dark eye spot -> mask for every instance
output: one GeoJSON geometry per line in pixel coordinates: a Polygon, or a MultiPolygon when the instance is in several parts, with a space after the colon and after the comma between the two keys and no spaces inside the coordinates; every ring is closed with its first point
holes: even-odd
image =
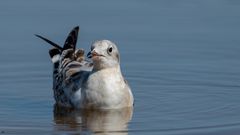
{"type": "Polygon", "coordinates": [[[107,50],[111,53],[113,48],[111,47],[107,50]]]}

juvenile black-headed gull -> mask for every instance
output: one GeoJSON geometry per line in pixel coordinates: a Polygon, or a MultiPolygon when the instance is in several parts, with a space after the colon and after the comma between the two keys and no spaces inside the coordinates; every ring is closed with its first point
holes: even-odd
{"type": "Polygon", "coordinates": [[[79,27],[75,27],[69,34],[65,42],[63,47],[61,47],[57,44],[41,36],[37,35],[36,36],[42,39],[51,44],[54,48],[49,51],[50,56],[52,60],[54,66],[53,71],[53,85],[54,97],[57,104],[61,106],[77,108],[86,108],[109,109],[114,109],[133,106],[133,96],[130,88],[128,84],[124,78],[121,72],[120,65],[120,57],[118,49],[116,45],[112,42],[108,40],[100,40],[93,43],[91,47],[91,50],[88,54],[88,56],[92,61],[85,59],[83,49],[75,49],[78,35],[79,27]]]}

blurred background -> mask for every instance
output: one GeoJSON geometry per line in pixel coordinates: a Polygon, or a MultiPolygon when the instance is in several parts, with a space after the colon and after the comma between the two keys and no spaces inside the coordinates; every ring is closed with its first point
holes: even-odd
{"type": "Polygon", "coordinates": [[[39,1],[31,0],[2,0],[0,4],[0,112],[0,134],[127,134],[131,135],[160,134],[189,134],[236,135],[240,133],[240,61],[240,0],[162,0],[140,1],[135,0],[127,1],[105,0],[99,1],[95,0],[87,1],[43,0],[39,1]],[[123,73],[132,88],[135,99],[134,110],[118,112],[96,112],[92,113],[64,110],[55,108],[52,90],[52,64],[48,55],[49,45],[35,37],[34,34],[40,34],[62,45],[68,33],[76,25],[80,26],[79,38],[77,48],[83,48],[88,52],[93,41],[101,39],[109,39],[117,44],[121,55],[121,65],[123,73]]]}

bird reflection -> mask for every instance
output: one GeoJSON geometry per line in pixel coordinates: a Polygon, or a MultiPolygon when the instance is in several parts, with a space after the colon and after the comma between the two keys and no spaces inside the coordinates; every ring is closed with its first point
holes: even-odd
{"type": "Polygon", "coordinates": [[[55,131],[60,132],[70,132],[76,134],[88,134],[109,135],[115,135],[113,134],[120,135],[127,135],[128,133],[128,128],[127,130],[128,122],[131,120],[133,112],[133,108],[127,108],[111,110],[95,110],[91,109],[85,110],[86,109],[78,110],[60,107],[56,105],[54,107],[54,113],[55,131]]]}

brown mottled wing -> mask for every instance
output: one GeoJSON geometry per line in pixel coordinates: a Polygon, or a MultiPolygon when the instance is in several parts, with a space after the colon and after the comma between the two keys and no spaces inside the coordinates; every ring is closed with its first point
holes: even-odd
{"type": "Polygon", "coordinates": [[[89,73],[92,69],[92,63],[86,60],[85,61],[84,52],[82,49],[75,49],[76,47],[77,39],[78,35],[79,27],[77,26],[70,32],[64,44],[63,50],[60,56],[58,71],[54,78],[53,86],[54,92],[54,96],[57,103],[63,106],[69,107],[73,107],[74,102],[72,101],[72,97],[76,91],[81,90],[82,84],[83,81],[87,78],[89,73]]]}
{"type": "Polygon", "coordinates": [[[63,106],[69,107],[73,107],[74,105],[74,101],[72,101],[74,95],[76,91],[81,90],[81,88],[83,83],[87,78],[90,72],[91,70],[92,72],[92,63],[86,60],[78,61],[72,57],[68,57],[70,56],[68,55],[72,53],[72,49],[70,49],[63,51],[63,52],[60,59],[61,59],[60,64],[59,71],[56,77],[54,85],[55,87],[53,88],[55,92],[55,98],[57,103],[63,106]]]}
{"type": "Polygon", "coordinates": [[[53,42],[46,38],[39,35],[35,35],[39,38],[45,41],[54,47],[54,48],[49,51],[49,53],[53,63],[53,86],[54,96],[56,103],[62,106],[71,107],[73,107],[72,102],[70,97],[73,92],[81,87],[81,80],[85,78],[87,73],[92,70],[92,63],[85,60],[84,57],[84,51],[81,49],[75,51],[76,47],[79,29],[78,25],[72,29],[68,35],[67,39],[66,39],[63,47],[53,42]]]}

